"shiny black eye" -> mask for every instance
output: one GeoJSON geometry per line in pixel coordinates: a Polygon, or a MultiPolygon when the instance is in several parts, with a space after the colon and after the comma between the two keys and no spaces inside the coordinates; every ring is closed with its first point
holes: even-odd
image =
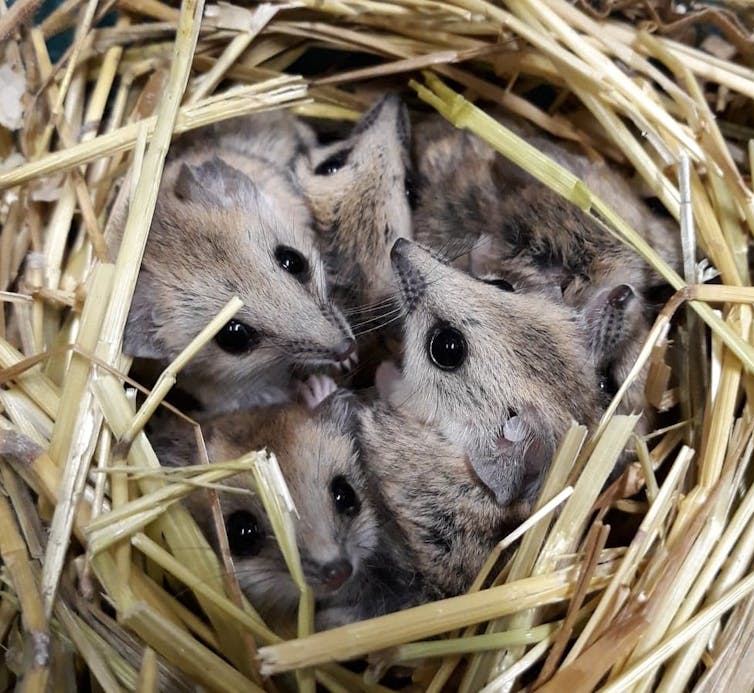
{"type": "Polygon", "coordinates": [[[457,329],[448,325],[437,325],[430,334],[427,344],[428,354],[433,364],[441,369],[451,371],[458,369],[465,362],[467,354],[467,343],[463,334],[457,329]]]}
{"type": "Polygon", "coordinates": [[[492,279],[488,280],[483,281],[488,284],[496,287],[503,291],[510,292],[514,292],[515,290],[513,285],[509,282],[503,279],[492,279]]]}
{"type": "Polygon", "coordinates": [[[251,351],[258,346],[260,339],[258,332],[248,325],[233,318],[222,328],[215,337],[215,341],[218,346],[225,351],[232,354],[239,354],[251,351]]]}
{"type": "Polygon", "coordinates": [[[343,149],[330,156],[330,157],[316,167],[314,171],[315,175],[329,176],[335,173],[343,167],[347,161],[348,157],[350,153],[350,149],[343,149]]]}
{"type": "Polygon", "coordinates": [[[305,257],[298,251],[290,247],[280,245],[275,250],[275,258],[281,268],[302,282],[307,281],[310,274],[310,269],[309,264],[305,257]]]}
{"type": "Polygon", "coordinates": [[[608,369],[598,374],[598,385],[600,392],[612,398],[617,393],[619,386],[612,374],[608,369]]]}
{"type": "Polygon", "coordinates": [[[255,514],[245,511],[237,511],[226,517],[225,526],[231,552],[238,556],[250,557],[258,554],[263,546],[264,535],[255,514]]]}
{"type": "Polygon", "coordinates": [[[404,184],[405,188],[405,194],[409,205],[412,210],[416,209],[418,198],[413,177],[409,172],[406,172],[404,184]]]}
{"type": "Polygon", "coordinates": [[[356,492],[343,476],[340,475],[333,478],[330,488],[333,496],[336,512],[340,514],[352,517],[359,513],[361,507],[361,503],[356,492]]]}

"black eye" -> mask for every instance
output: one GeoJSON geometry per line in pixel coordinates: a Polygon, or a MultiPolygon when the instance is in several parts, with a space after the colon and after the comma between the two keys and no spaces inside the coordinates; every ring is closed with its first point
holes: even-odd
{"type": "Polygon", "coordinates": [[[258,554],[262,548],[264,537],[258,521],[255,515],[246,511],[237,511],[226,517],[225,526],[230,549],[232,553],[239,556],[250,557],[258,554]]]}
{"type": "Polygon", "coordinates": [[[612,374],[608,369],[598,374],[598,386],[600,391],[612,398],[617,393],[619,386],[612,374]]]}
{"type": "Polygon", "coordinates": [[[484,280],[484,282],[488,284],[496,287],[503,291],[510,292],[516,291],[511,283],[503,279],[492,279],[490,280],[484,280]]]}
{"type": "Polygon", "coordinates": [[[458,369],[465,361],[467,354],[467,343],[463,334],[455,328],[447,325],[437,325],[430,334],[427,346],[427,350],[432,363],[440,369],[452,371],[458,369]]]}
{"type": "Polygon", "coordinates": [[[276,260],[281,268],[302,282],[307,281],[309,277],[309,264],[305,257],[298,251],[290,247],[281,245],[276,248],[274,253],[276,260]]]}
{"type": "Polygon", "coordinates": [[[405,188],[405,194],[409,205],[411,209],[416,209],[418,199],[413,176],[408,172],[406,172],[404,184],[405,188]]]}
{"type": "Polygon", "coordinates": [[[349,149],[344,149],[337,152],[321,163],[315,168],[315,175],[329,176],[335,173],[343,167],[347,161],[350,151],[349,149]]]}
{"type": "Polygon", "coordinates": [[[330,488],[332,493],[337,513],[349,516],[354,516],[359,513],[361,507],[361,503],[353,487],[346,481],[345,477],[339,475],[332,480],[330,488]]]}
{"type": "Polygon", "coordinates": [[[259,344],[260,338],[258,332],[245,323],[232,319],[222,328],[215,337],[215,341],[220,348],[229,353],[234,354],[238,354],[251,351],[259,344]]]}

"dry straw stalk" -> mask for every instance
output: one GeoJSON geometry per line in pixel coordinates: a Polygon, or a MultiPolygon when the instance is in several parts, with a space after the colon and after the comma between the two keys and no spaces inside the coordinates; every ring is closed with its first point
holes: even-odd
{"type": "Polygon", "coordinates": [[[16,132],[0,132],[0,362],[0,553],[4,586],[0,596],[0,637],[9,655],[0,666],[3,683],[18,677],[22,691],[60,687],[75,670],[106,691],[185,690],[189,679],[211,690],[387,691],[372,680],[390,663],[414,661],[416,686],[426,690],[496,691],[535,690],[713,690],[732,681],[749,681],[754,543],[752,475],[754,363],[751,333],[753,293],[747,254],[754,221],[751,43],[728,8],[753,18],[746,3],[721,2],[702,15],[666,16],[670,3],[611,3],[611,18],[599,18],[582,2],[522,0],[305,0],[241,6],[184,0],[180,8],[155,0],[67,0],[39,25],[31,17],[39,2],[21,0],[0,11],[0,67],[10,66],[25,79],[24,116],[16,132]],[[634,248],[677,292],[660,312],[634,367],[592,436],[574,424],[556,455],[531,521],[500,543],[468,594],[324,633],[313,633],[313,600],[302,573],[288,498],[273,459],[254,450],[238,460],[169,473],[161,468],[144,430],[185,364],[239,307],[233,300],[167,369],[139,409],[123,386],[129,364],[120,347],[167,151],[174,136],[238,115],[285,107],[313,117],[355,120],[372,99],[374,83],[403,89],[485,140],[634,248]],[[236,586],[179,500],[197,488],[217,489],[240,469],[254,479],[302,598],[297,636],[273,632],[236,586]],[[628,165],[678,222],[685,250],[683,277],[579,179],[489,117],[485,99],[584,149],[628,165]],[[615,416],[617,404],[645,366],[651,402],[670,409],[660,430],[633,441],[636,417],[615,416]],[[294,73],[322,46],[373,57],[367,67],[340,66],[304,78],[294,73]],[[118,260],[108,257],[108,220],[131,202],[118,260]],[[620,449],[635,442],[637,460],[620,480],[602,489],[620,449]],[[692,45],[682,31],[706,20],[723,33],[703,46],[692,45]],[[44,40],[73,28],[73,45],[55,63],[44,40]],[[369,655],[372,665],[364,676],[345,670],[334,662],[369,655]],[[552,106],[540,109],[526,94],[546,84],[556,94],[552,106]],[[499,573],[493,572],[504,549],[520,538],[514,556],[499,573]],[[703,284],[709,277],[696,255],[707,258],[719,274],[718,285],[703,284]],[[615,546],[604,548],[609,525],[616,531],[615,546]],[[112,9],[115,27],[99,24],[112,9]],[[176,597],[188,590],[196,607],[176,597]]]}

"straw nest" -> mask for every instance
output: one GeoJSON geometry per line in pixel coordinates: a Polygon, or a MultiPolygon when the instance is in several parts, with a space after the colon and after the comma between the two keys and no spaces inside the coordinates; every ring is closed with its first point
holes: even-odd
{"type": "Polygon", "coordinates": [[[155,0],[67,0],[39,25],[32,20],[38,1],[20,0],[0,14],[1,157],[0,322],[0,438],[5,456],[0,467],[1,636],[5,654],[0,673],[2,688],[19,681],[23,690],[184,690],[196,685],[219,691],[299,689],[343,691],[386,690],[373,682],[390,664],[414,662],[413,689],[484,690],[752,690],[754,490],[749,487],[754,421],[751,408],[754,362],[748,242],[754,227],[754,198],[747,173],[754,158],[754,72],[745,66],[754,54],[747,3],[730,0],[708,9],[638,1],[572,4],[564,0],[505,0],[300,0],[243,7],[186,0],[179,9],[155,0]],[[264,455],[253,452],[229,464],[165,473],[141,431],[188,358],[239,308],[233,301],[164,374],[137,413],[120,343],[170,137],[211,122],[258,110],[292,106],[301,114],[354,120],[369,101],[374,79],[411,90],[460,127],[469,128],[586,210],[649,261],[677,292],[657,319],[635,370],[650,362],[648,400],[668,414],[663,428],[644,438],[631,438],[636,418],[606,415],[593,442],[576,426],[565,438],[514,558],[489,588],[408,611],[313,635],[304,583],[299,638],[285,641],[263,624],[222,566],[177,500],[197,486],[214,486],[239,469],[253,469],[286,552],[293,554],[289,518],[264,455]],[[517,140],[472,104],[482,99],[496,102],[559,137],[580,141],[587,152],[626,163],[678,221],[685,249],[685,277],[679,276],[578,180],[517,140]],[[112,185],[127,173],[132,203],[122,250],[114,263],[107,261],[104,234],[112,185]],[[324,46],[342,57],[373,56],[357,70],[345,59],[325,74],[302,79],[291,71],[324,46]],[[606,491],[602,487],[622,443],[634,445],[637,461],[606,491]],[[73,26],[74,42],[54,65],[44,40],[73,26]],[[544,111],[522,96],[543,83],[554,88],[555,101],[544,111]],[[363,676],[337,663],[367,655],[371,666],[363,676]],[[608,513],[616,535],[607,549],[608,513]],[[103,27],[101,18],[114,11],[115,23],[103,27]],[[677,359],[667,357],[671,339],[677,359]]]}

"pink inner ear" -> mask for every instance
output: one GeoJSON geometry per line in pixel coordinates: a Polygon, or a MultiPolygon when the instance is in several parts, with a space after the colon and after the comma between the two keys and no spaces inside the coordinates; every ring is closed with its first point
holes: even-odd
{"type": "Polygon", "coordinates": [[[516,415],[509,418],[505,423],[503,427],[503,434],[506,439],[512,442],[519,442],[525,439],[529,434],[529,428],[521,417],[516,415]]]}
{"type": "Polygon", "coordinates": [[[519,446],[517,453],[524,465],[526,476],[536,476],[547,467],[554,452],[541,436],[536,433],[520,416],[516,415],[506,420],[501,433],[496,440],[496,447],[499,455],[512,455],[516,446],[519,446]]]}

